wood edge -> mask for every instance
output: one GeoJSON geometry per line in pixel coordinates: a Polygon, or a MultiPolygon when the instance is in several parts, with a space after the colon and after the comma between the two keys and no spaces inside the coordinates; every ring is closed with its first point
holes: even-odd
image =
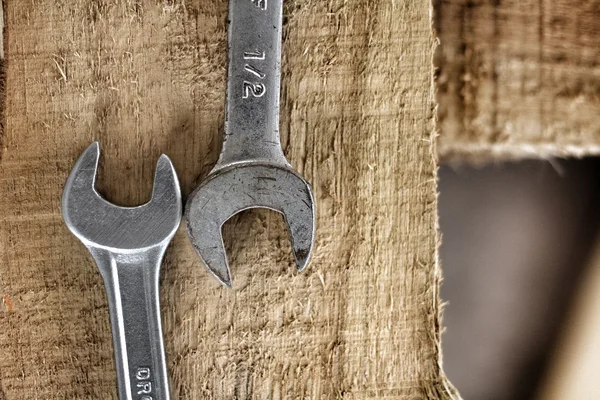
{"type": "Polygon", "coordinates": [[[481,164],[537,159],[572,158],[581,158],[589,156],[596,156],[600,155],[600,145],[588,145],[545,143],[507,143],[491,144],[461,142],[448,145],[438,146],[439,150],[438,152],[440,163],[445,164],[463,163],[466,164],[481,164]]]}
{"type": "MultiPolygon", "coordinates": [[[[442,241],[439,219],[439,213],[436,209],[435,218],[435,242],[436,240],[434,259],[434,298],[433,300],[437,310],[437,319],[435,328],[436,354],[438,365],[438,370],[440,387],[438,393],[440,399],[457,400],[462,400],[461,396],[444,371],[443,361],[442,335],[444,330],[443,319],[443,314],[445,306],[440,294],[440,289],[443,278],[443,271],[440,256],[440,249],[442,241]]],[[[437,68],[436,64],[437,52],[441,44],[441,40],[435,28],[436,24],[435,17],[437,0],[431,0],[429,3],[429,10],[430,26],[432,41],[431,56],[430,60],[431,82],[430,86],[432,102],[431,106],[433,118],[433,125],[429,140],[431,150],[430,155],[434,168],[434,172],[436,176],[436,204],[439,200],[438,180],[438,174],[440,162],[439,155],[438,143],[440,124],[438,113],[439,109],[437,78],[437,68]]]]}
{"type": "Polygon", "coordinates": [[[6,123],[6,116],[5,112],[6,108],[6,71],[5,48],[7,37],[5,19],[4,17],[5,13],[5,4],[6,0],[2,0],[0,7],[0,83],[0,159],[2,158],[3,152],[4,135],[6,123]]]}

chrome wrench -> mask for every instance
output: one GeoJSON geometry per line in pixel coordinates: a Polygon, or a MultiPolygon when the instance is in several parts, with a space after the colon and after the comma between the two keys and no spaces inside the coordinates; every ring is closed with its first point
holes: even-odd
{"type": "Polygon", "coordinates": [[[168,400],[170,396],[160,316],[159,291],[159,271],[164,252],[180,224],[182,208],[179,183],[171,161],[164,155],[160,157],[156,169],[152,199],[144,205],[128,208],[115,206],[101,197],[95,189],[95,182],[100,152],[98,143],[92,143],[81,156],[75,165],[67,181],[62,198],[62,215],[68,227],[77,238],[81,240],[91,253],[103,278],[108,298],[117,374],[119,398],[123,400],[168,400]]]}
{"type": "Polygon", "coordinates": [[[229,61],[225,133],[220,157],[206,179],[190,196],[187,202],[184,218],[189,236],[195,249],[213,275],[223,284],[231,286],[231,275],[221,235],[222,225],[231,217],[237,213],[250,208],[268,208],[279,212],[284,215],[291,237],[297,267],[301,272],[308,263],[313,246],[315,230],[315,206],[311,187],[289,164],[281,147],[279,133],[279,116],[281,65],[282,11],[283,0],[229,0],[229,61]]]}

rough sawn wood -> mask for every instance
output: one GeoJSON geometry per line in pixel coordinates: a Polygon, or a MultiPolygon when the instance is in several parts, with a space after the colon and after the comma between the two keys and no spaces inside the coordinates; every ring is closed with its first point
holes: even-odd
{"type": "Polygon", "coordinates": [[[436,64],[439,69],[438,88],[440,138],[438,146],[440,157],[446,160],[466,160],[487,161],[496,159],[535,158],[562,156],[580,156],[600,154],[600,47],[598,40],[600,32],[600,0],[545,0],[509,1],[435,0],[435,27],[441,43],[438,49],[436,64]]]}
{"type": "MultiPolygon", "coordinates": [[[[287,235],[280,215],[258,210],[235,218],[224,227],[235,280],[232,291],[219,286],[203,267],[181,229],[166,257],[162,287],[163,315],[173,395],[178,399],[449,399],[452,390],[440,369],[436,194],[432,66],[433,42],[429,1],[289,0],[285,5],[284,75],[282,101],[282,140],[290,162],[314,185],[319,213],[316,255],[305,274],[295,272],[287,235]]],[[[110,200],[127,206],[144,202],[149,196],[155,162],[162,151],[173,159],[186,196],[215,161],[223,132],[227,4],[225,0],[72,0],[14,0],[5,2],[7,94],[0,171],[0,290],[4,299],[0,313],[0,399],[116,399],[111,336],[103,282],[86,249],[67,231],[59,212],[60,194],[73,162],[92,140],[100,140],[104,156],[98,187],[110,200]]]]}

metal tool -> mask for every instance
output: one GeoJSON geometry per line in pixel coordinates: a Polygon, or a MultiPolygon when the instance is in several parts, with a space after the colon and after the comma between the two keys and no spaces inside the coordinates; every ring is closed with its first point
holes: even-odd
{"type": "Polygon", "coordinates": [[[290,165],[284,155],[279,139],[279,109],[281,66],[282,0],[229,0],[229,64],[225,132],[221,153],[217,163],[204,181],[190,196],[187,203],[184,218],[190,238],[197,252],[208,268],[221,283],[231,287],[231,276],[224,248],[221,231],[222,225],[236,213],[252,208],[268,208],[279,212],[284,215],[291,237],[297,268],[302,271],[309,260],[313,245],[315,226],[315,207],[311,187],[290,165]]]}
{"type": "Polygon", "coordinates": [[[103,277],[108,298],[113,337],[118,382],[119,398],[123,400],[166,400],[170,399],[160,316],[159,293],[159,270],[164,253],[180,223],[182,210],[180,188],[174,167],[167,156],[162,155],[157,163],[152,198],[148,203],[137,207],[128,208],[116,206],[103,199],[94,188],[100,152],[98,143],[92,143],[81,156],[75,165],[67,181],[62,198],[62,214],[67,225],[74,235],[81,240],[91,253],[103,277]]]}

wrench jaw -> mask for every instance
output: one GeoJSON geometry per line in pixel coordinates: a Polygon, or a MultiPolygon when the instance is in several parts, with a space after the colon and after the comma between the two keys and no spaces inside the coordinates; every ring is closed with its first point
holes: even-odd
{"type": "Polygon", "coordinates": [[[107,201],[96,191],[95,186],[100,150],[98,143],[94,141],[82,154],[68,177],[62,197],[62,215],[71,232],[88,247],[102,248],[117,252],[126,252],[168,244],[178,229],[181,220],[182,208],[180,187],[175,170],[170,160],[166,155],[162,155],[157,162],[152,197],[148,203],[135,207],[120,207],[107,201]]]}
{"type": "Polygon", "coordinates": [[[173,235],[179,226],[182,213],[182,205],[181,192],[179,183],[174,166],[167,155],[162,154],[157,162],[154,181],[152,196],[149,203],[155,208],[159,209],[163,207],[171,211],[175,227],[173,235]]]}
{"type": "Polygon", "coordinates": [[[310,258],[313,246],[315,233],[315,203],[310,185],[298,174],[290,168],[278,165],[263,163],[234,164],[228,168],[220,169],[211,174],[190,196],[187,202],[184,217],[188,234],[196,251],[206,266],[219,282],[229,287],[233,284],[222,237],[222,227],[225,222],[237,213],[254,208],[267,208],[283,214],[290,236],[297,268],[300,272],[304,270],[310,258]]]}
{"type": "Polygon", "coordinates": [[[90,200],[88,192],[95,192],[95,183],[100,152],[98,142],[93,142],[81,155],[74,166],[68,178],[64,188],[61,203],[63,219],[68,227],[79,239],[83,241],[83,239],[80,235],[77,228],[77,221],[78,217],[82,212],[81,208],[85,208],[84,201],[90,200]],[[81,194],[85,194],[85,198],[81,199],[81,194]]]}

